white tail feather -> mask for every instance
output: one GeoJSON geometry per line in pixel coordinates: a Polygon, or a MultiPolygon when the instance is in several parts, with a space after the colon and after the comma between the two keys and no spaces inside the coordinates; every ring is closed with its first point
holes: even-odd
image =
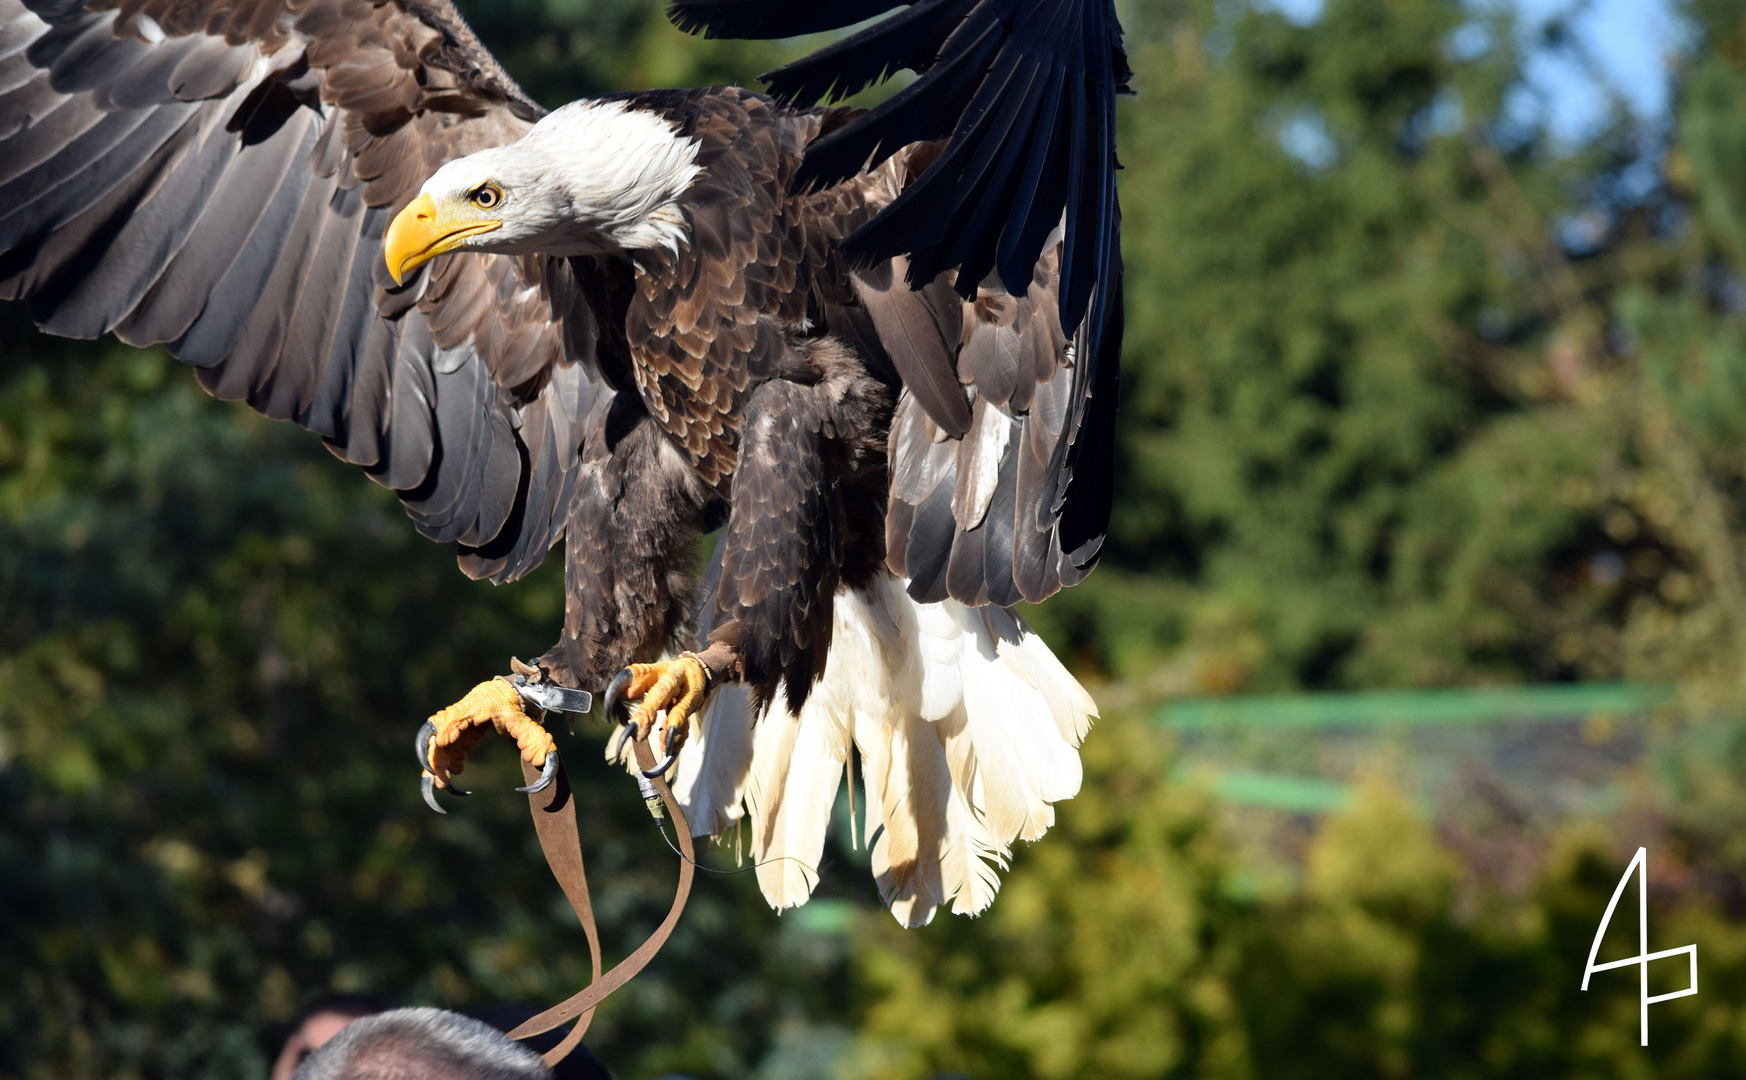
{"type": "MultiPolygon", "coordinates": [[[[1031,679],[1013,677],[1013,666],[997,654],[1001,640],[998,628],[990,626],[990,638],[997,652],[985,662],[983,674],[991,688],[998,686],[1012,702],[1016,712],[1009,718],[1028,732],[1029,739],[1007,739],[1020,747],[1034,791],[1045,804],[1070,799],[1078,793],[1083,776],[1077,748],[1081,740],[1068,737],[1064,732],[1078,726],[1077,720],[1057,714],[1054,703],[1031,679]]],[[[1024,633],[1012,613],[985,606],[976,612],[988,627],[994,615],[1005,620],[1015,642],[1029,638],[1047,655],[1047,649],[1034,634],[1024,633]]]]}
{"type": "Polygon", "coordinates": [[[963,622],[958,616],[963,606],[949,600],[936,604],[910,604],[918,631],[917,648],[922,679],[921,686],[920,715],[926,720],[938,720],[945,716],[963,700],[962,670],[963,622]]]}
{"type": "Polygon", "coordinates": [[[977,768],[977,752],[963,708],[932,724],[954,778],[945,814],[939,824],[945,840],[941,857],[942,880],[946,895],[953,900],[953,913],[975,915],[988,907],[999,887],[998,871],[1008,866],[1009,845],[1000,843],[989,831],[982,801],[982,785],[977,768]]]}
{"type": "Polygon", "coordinates": [[[949,842],[942,860],[942,873],[949,876],[948,891],[953,899],[952,912],[961,915],[979,915],[991,905],[1000,885],[999,873],[1009,865],[1005,851],[992,844],[985,827],[954,789],[946,820],[949,842]]]}
{"type": "MultiPolygon", "coordinates": [[[[808,698],[793,726],[792,745],[779,799],[774,802],[762,830],[754,830],[753,856],[758,865],[756,874],[766,900],[777,910],[805,903],[817,883],[827,829],[848,754],[849,735],[840,712],[818,686],[808,698]]],[[[788,709],[779,696],[772,709],[786,715],[788,709]]],[[[768,716],[764,724],[774,726],[768,716]]]]}
{"type": "MultiPolygon", "coordinates": [[[[774,834],[801,719],[790,714],[786,708],[765,711],[754,724],[753,757],[744,797],[751,829],[751,852],[755,860],[765,860],[774,834]]],[[[759,870],[761,885],[763,872],[759,870]]]]}
{"type": "Polygon", "coordinates": [[[741,685],[727,685],[714,694],[706,710],[691,719],[689,736],[677,764],[672,790],[695,836],[713,836],[734,827],[744,817],[743,799],[753,755],[752,719],[747,690],[741,685]]]}
{"type": "Polygon", "coordinates": [[[1004,846],[1015,838],[1034,840],[1045,832],[1050,814],[1044,791],[1058,792],[1063,789],[1054,750],[1059,746],[1077,767],[1077,755],[1061,738],[1040,694],[1013,676],[995,654],[992,638],[977,613],[971,613],[968,646],[963,664],[964,700],[962,706],[975,749],[981,801],[972,805],[981,810],[996,842],[1004,846]]]}
{"type": "Polygon", "coordinates": [[[1043,695],[1064,739],[1074,748],[1081,745],[1098,713],[1095,701],[1071,675],[1037,635],[1030,632],[1016,615],[1003,609],[991,608],[982,609],[992,625],[1001,626],[996,635],[998,653],[1008,668],[1043,695]]]}
{"type": "Polygon", "coordinates": [[[866,791],[871,864],[882,898],[905,926],[923,926],[950,896],[942,877],[950,840],[945,827],[948,803],[954,796],[951,777],[941,745],[931,724],[912,715],[896,726],[873,730],[870,724],[857,727],[857,744],[861,749],[866,791]]]}

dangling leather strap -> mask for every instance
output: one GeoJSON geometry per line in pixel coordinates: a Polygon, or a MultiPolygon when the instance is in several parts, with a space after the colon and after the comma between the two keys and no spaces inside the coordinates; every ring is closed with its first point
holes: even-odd
{"type": "MultiPolygon", "coordinates": [[[[530,809],[537,835],[548,864],[579,920],[588,942],[592,969],[591,980],[598,981],[602,973],[602,952],[586,879],[576,820],[573,793],[567,774],[561,764],[554,782],[547,790],[529,795],[530,809]]],[[[546,1063],[551,1064],[568,1054],[581,1039],[592,1019],[591,1011],[580,1016],[570,1034],[551,1052],[557,1055],[546,1063]]],[[[540,771],[523,760],[522,767],[527,783],[533,784],[540,771]]]]}
{"type": "MultiPolygon", "coordinates": [[[[574,996],[528,1020],[509,1033],[514,1040],[540,1034],[575,1019],[575,1025],[562,1042],[542,1056],[549,1067],[566,1057],[580,1043],[598,1004],[641,971],[668,940],[686,904],[694,877],[694,847],[687,821],[663,778],[651,781],[675,827],[683,854],[675,897],[667,917],[638,949],[602,976],[601,950],[585,875],[572,794],[566,773],[560,768],[556,782],[546,791],[530,795],[530,805],[537,833],[548,864],[581,923],[589,943],[592,966],[592,983],[574,996]]],[[[656,762],[645,738],[632,744],[639,769],[651,769],[656,762]]],[[[539,771],[523,761],[524,774],[531,783],[539,771]]]]}

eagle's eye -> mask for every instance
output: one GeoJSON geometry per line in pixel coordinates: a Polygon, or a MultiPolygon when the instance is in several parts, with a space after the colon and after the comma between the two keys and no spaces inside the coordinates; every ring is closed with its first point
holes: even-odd
{"type": "Polygon", "coordinates": [[[471,193],[470,198],[474,205],[481,209],[490,210],[500,205],[504,198],[504,194],[500,186],[493,182],[487,182],[471,193]]]}

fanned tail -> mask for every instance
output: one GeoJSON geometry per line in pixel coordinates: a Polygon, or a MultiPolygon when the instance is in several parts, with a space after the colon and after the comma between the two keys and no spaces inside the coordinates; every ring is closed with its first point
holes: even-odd
{"type": "Polygon", "coordinates": [[[926,605],[909,598],[903,580],[881,575],[865,590],[839,592],[834,607],[833,642],[822,677],[798,715],[790,715],[780,696],[765,716],[749,716],[742,691],[726,687],[693,730],[693,763],[683,753],[676,792],[694,813],[693,832],[710,835],[749,816],[758,877],[766,899],[777,909],[803,904],[816,886],[827,826],[851,747],[860,754],[866,819],[864,831],[881,897],[904,926],[924,926],[942,905],[959,914],[977,915],[992,903],[1015,840],[1039,839],[1054,821],[1053,804],[1076,795],[1082,778],[1077,749],[1097,714],[1095,702],[1014,611],[994,606],[970,607],[951,600],[926,605]]]}

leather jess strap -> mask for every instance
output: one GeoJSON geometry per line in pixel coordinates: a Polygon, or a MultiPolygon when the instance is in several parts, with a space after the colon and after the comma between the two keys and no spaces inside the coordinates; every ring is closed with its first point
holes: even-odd
{"type": "MultiPolygon", "coordinates": [[[[688,900],[695,872],[693,841],[687,821],[663,778],[650,780],[674,826],[683,853],[675,896],[666,918],[641,946],[603,975],[601,948],[585,874],[572,792],[566,772],[560,767],[556,780],[547,790],[529,796],[532,817],[546,860],[581,924],[589,944],[592,972],[590,984],[573,996],[521,1024],[508,1034],[516,1040],[543,1033],[574,1020],[575,1025],[562,1041],[542,1056],[548,1066],[558,1063],[579,1045],[599,1003],[645,968],[670,937],[688,900]]],[[[650,769],[656,763],[646,739],[638,739],[632,744],[639,769],[650,769]]],[[[523,761],[523,770],[530,783],[538,776],[539,770],[523,761]]]]}

